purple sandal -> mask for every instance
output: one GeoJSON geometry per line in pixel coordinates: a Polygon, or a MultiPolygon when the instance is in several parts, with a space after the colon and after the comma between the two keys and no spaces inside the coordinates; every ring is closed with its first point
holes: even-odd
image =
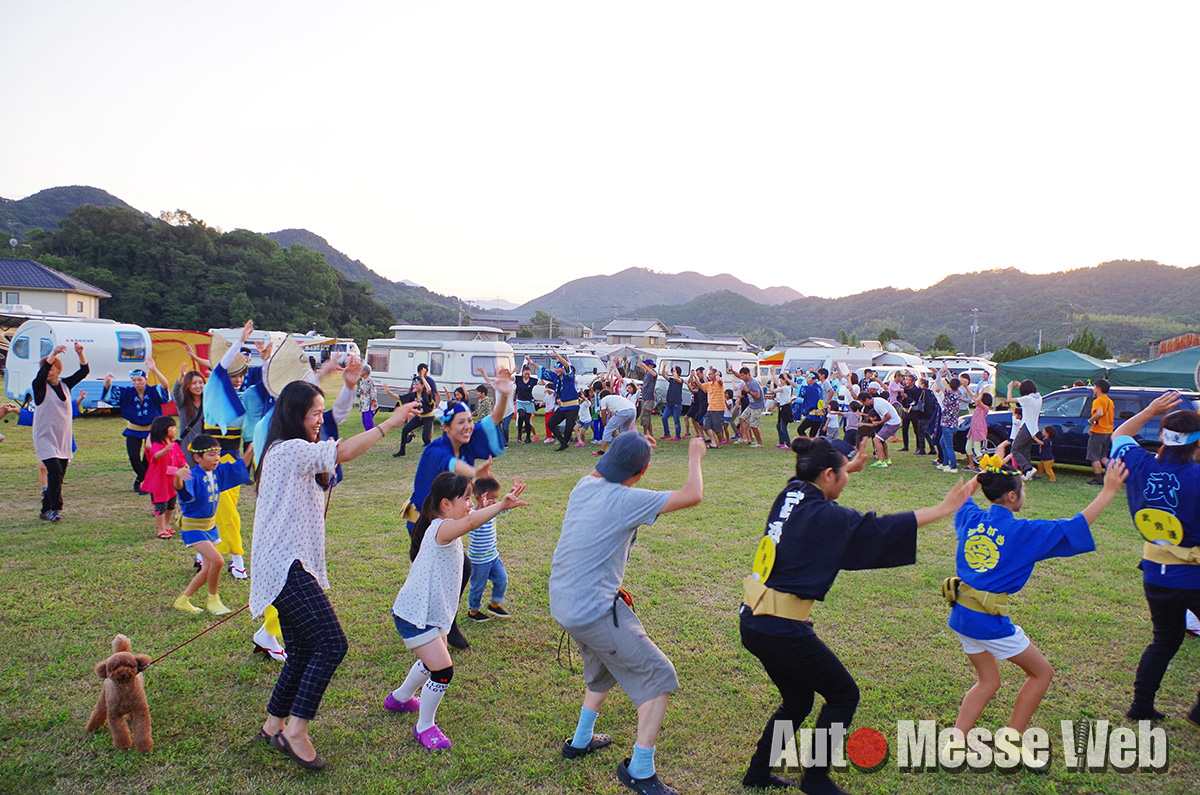
{"type": "Polygon", "coordinates": [[[419,733],[414,726],[414,737],[425,748],[431,750],[442,750],[451,748],[451,742],[442,732],[438,726],[434,725],[428,729],[419,733]]]}

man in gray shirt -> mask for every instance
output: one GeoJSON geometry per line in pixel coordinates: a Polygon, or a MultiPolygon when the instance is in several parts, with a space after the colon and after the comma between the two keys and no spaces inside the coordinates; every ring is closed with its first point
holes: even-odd
{"type": "Polygon", "coordinates": [[[656,400],[656,386],[658,377],[654,360],[646,357],[643,362],[645,370],[641,390],[641,401],[639,411],[639,424],[645,436],[652,437],[652,429],[653,413],[657,405],[656,400]]]}
{"type": "Polygon", "coordinates": [[[617,778],[630,789],[647,794],[677,795],[676,791],[661,782],[655,772],[654,749],[665,715],[669,693],[679,686],[672,662],[648,637],[631,607],[632,601],[620,587],[638,526],[653,524],[659,515],[696,505],[704,498],[701,462],[706,452],[702,438],[690,442],[687,480],[680,491],[659,492],[633,488],[650,465],[652,446],[646,437],[631,432],[619,435],[593,471],[578,482],[569,498],[559,542],[554,553],[549,588],[551,614],[576,643],[583,661],[586,690],[575,735],[564,742],[561,753],[565,758],[578,758],[612,743],[611,737],[591,731],[610,688],[619,683],[638,709],[638,730],[632,756],[617,765],[617,778]]]}
{"type": "Polygon", "coordinates": [[[759,426],[765,407],[764,391],[757,379],[753,378],[748,367],[742,367],[736,375],[744,382],[744,388],[749,396],[749,406],[743,415],[751,436],[750,445],[754,447],[761,447],[762,441],[759,426]]]}

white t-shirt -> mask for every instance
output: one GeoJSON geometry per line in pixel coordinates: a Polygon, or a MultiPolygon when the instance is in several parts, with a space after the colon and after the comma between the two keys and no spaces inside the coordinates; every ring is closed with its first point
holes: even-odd
{"type": "Polygon", "coordinates": [[[614,414],[623,410],[635,410],[635,404],[625,398],[615,394],[611,394],[600,400],[600,408],[614,414]]]}
{"type": "Polygon", "coordinates": [[[420,628],[432,626],[448,630],[453,621],[459,602],[463,563],[463,546],[461,537],[443,545],[437,543],[436,536],[438,527],[445,519],[439,518],[432,521],[425,533],[421,547],[392,606],[392,613],[420,628]]]}
{"type": "Polygon", "coordinates": [[[872,406],[876,412],[883,421],[884,425],[897,425],[901,424],[901,419],[895,407],[887,400],[881,397],[874,397],[872,400],[872,406]]]}
{"type": "Polygon", "coordinates": [[[254,617],[260,616],[282,590],[293,560],[298,560],[323,589],[329,588],[325,563],[325,533],[324,512],[325,494],[314,478],[319,473],[333,474],[337,464],[337,440],[312,443],[301,438],[276,442],[265,454],[258,490],[254,520],[253,539],[254,551],[251,572],[250,607],[254,617]]]}
{"type": "Polygon", "coordinates": [[[1039,430],[1039,421],[1043,398],[1040,394],[1035,392],[1030,394],[1019,397],[1016,399],[1023,411],[1022,422],[1027,429],[1031,436],[1036,435],[1039,430]]]}

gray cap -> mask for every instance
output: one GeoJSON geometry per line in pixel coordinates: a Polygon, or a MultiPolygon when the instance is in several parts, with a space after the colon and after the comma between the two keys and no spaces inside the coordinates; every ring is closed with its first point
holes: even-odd
{"type": "Polygon", "coordinates": [[[652,449],[645,437],[635,432],[627,431],[616,438],[595,466],[596,471],[609,482],[621,483],[638,474],[647,466],[651,459],[652,449]]]}

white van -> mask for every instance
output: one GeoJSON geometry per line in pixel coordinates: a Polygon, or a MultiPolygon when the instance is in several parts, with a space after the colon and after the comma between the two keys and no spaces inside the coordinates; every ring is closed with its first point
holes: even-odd
{"type": "Polygon", "coordinates": [[[682,391],[683,406],[691,406],[691,392],[686,386],[686,381],[694,368],[717,368],[728,383],[728,371],[738,372],[743,367],[748,367],[753,375],[758,373],[757,355],[750,351],[738,350],[730,344],[716,341],[705,347],[704,341],[680,338],[667,340],[668,348],[658,358],[658,379],[655,390],[657,402],[661,405],[665,403],[668,383],[667,375],[679,366],[685,387],[682,391]],[[688,343],[689,347],[674,347],[688,343]]]}
{"type": "MultiPolygon", "coordinates": [[[[452,390],[461,383],[467,388],[469,399],[474,400],[474,388],[486,382],[477,374],[480,368],[491,379],[501,367],[512,370],[514,366],[513,348],[504,339],[505,332],[494,327],[478,326],[432,326],[396,325],[389,328],[395,337],[368,340],[366,362],[372,368],[372,377],[382,385],[386,384],[400,395],[409,393],[418,365],[426,364],[439,390],[452,390]]],[[[381,388],[377,397],[381,408],[393,408],[397,402],[381,388]]]]}
{"type": "Polygon", "coordinates": [[[51,320],[32,319],[23,323],[13,334],[5,369],[5,392],[8,397],[19,401],[32,400],[32,384],[40,367],[41,360],[61,344],[68,349],[61,357],[64,376],[70,376],[78,363],[73,348],[75,341],[83,344],[90,371],[88,377],[73,389],[75,396],[87,391],[82,408],[93,409],[99,404],[105,375],[111,372],[114,376],[113,386],[132,386],[129,376],[130,370],[144,367],[146,359],[153,352],[150,334],[140,326],[101,319],[51,320]]]}
{"type": "MultiPolygon", "coordinates": [[[[580,394],[597,380],[602,379],[609,367],[596,353],[589,351],[582,351],[567,347],[557,347],[558,353],[570,362],[576,373],[576,387],[580,394]]],[[[543,367],[552,371],[557,360],[548,346],[524,346],[519,344],[513,348],[516,367],[515,375],[520,375],[519,369],[527,357],[534,363],[534,377],[538,375],[538,368],[543,367]]],[[[533,395],[535,403],[541,406],[544,402],[545,385],[540,384],[534,387],[533,395]]]]}

